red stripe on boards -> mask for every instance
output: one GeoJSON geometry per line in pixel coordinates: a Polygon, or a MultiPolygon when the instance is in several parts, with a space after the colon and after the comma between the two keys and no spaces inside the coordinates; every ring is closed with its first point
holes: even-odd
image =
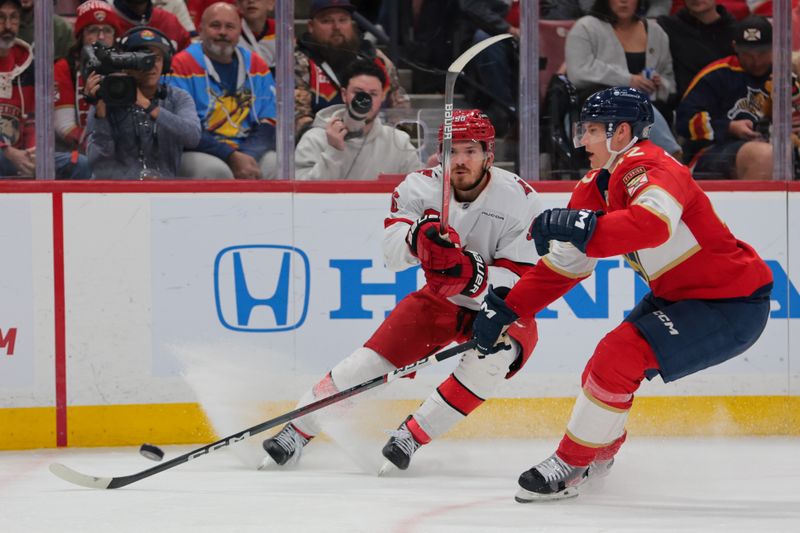
{"type": "Polygon", "coordinates": [[[63,205],[63,193],[55,192],[52,197],[53,243],[53,259],[54,287],[55,369],[56,417],[56,446],[61,447],[67,447],[67,420],[66,365],[65,312],[64,246],[63,205]]]}

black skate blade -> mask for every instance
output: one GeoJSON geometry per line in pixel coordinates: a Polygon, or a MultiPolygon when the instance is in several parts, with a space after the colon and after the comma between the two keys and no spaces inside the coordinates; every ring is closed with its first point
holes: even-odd
{"type": "Polygon", "coordinates": [[[519,503],[527,503],[547,501],[553,501],[577,497],[579,494],[577,487],[569,487],[565,489],[554,493],[544,494],[533,492],[520,488],[515,496],[515,501],[519,503]]]}

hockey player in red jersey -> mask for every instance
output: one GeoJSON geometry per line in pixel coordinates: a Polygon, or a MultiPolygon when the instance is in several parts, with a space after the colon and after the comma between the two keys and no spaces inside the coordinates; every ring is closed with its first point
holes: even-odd
{"type": "MultiPolygon", "coordinates": [[[[442,166],[410,173],[392,194],[390,210],[384,224],[383,250],[386,267],[397,272],[420,264],[427,283],[419,290],[404,297],[368,341],[336,366],[301,398],[300,406],[424,358],[453,342],[469,340],[473,320],[489,284],[507,291],[538,258],[526,237],[531,219],[542,211],[537,193],[516,175],[494,166],[494,129],[487,116],[477,110],[453,111],[451,163],[451,195],[446,239],[439,236],[442,193],[442,166]]],[[[484,402],[502,381],[515,373],[528,359],[538,339],[533,315],[508,329],[510,341],[492,357],[483,358],[474,350],[465,353],[451,375],[398,427],[382,450],[388,466],[406,469],[417,448],[440,436],[484,402]]],[[[311,414],[294,421],[263,443],[270,460],[281,465],[298,456],[302,447],[321,430],[317,416],[311,414]]]]}
{"type": "Polygon", "coordinates": [[[600,341],[582,373],[581,388],[565,433],[554,455],[520,475],[517,502],[576,497],[577,487],[589,478],[606,474],[626,436],[624,426],[635,392],[643,379],[660,375],[666,383],[723,362],[745,351],[760,337],[769,316],[772,281],[771,270],[750,246],[736,239],[720,219],[686,167],[646,139],[654,117],[649,97],[634,89],[618,87],[597,92],[583,104],[575,137],[576,146],[585,146],[593,169],[577,184],[567,208],[547,210],[534,219],[530,234],[542,258],[502,300],[489,290],[473,327],[480,352],[490,353],[503,328],[521,318],[530,318],[591,274],[597,259],[622,254],[652,288],[623,322],[600,341]]]}

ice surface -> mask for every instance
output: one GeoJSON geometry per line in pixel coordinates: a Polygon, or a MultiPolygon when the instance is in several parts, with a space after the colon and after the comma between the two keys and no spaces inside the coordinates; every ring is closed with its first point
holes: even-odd
{"type": "MultiPolygon", "coordinates": [[[[251,532],[376,532],[411,533],[524,531],[529,532],[651,532],[800,532],[800,439],[787,437],[662,439],[630,437],[609,477],[585,487],[578,499],[521,505],[513,501],[518,474],[551,453],[557,439],[515,440],[439,440],[418,451],[408,471],[381,478],[364,471],[381,461],[379,444],[358,461],[329,441],[312,441],[296,469],[260,472],[246,468],[230,450],[216,452],[120,489],[99,491],[73,486],[51,475],[46,466],[57,460],[83,473],[104,476],[130,474],[154,466],[133,447],[0,452],[0,532],[251,532]]],[[[194,447],[166,446],[165,461],[194,447]]]]}

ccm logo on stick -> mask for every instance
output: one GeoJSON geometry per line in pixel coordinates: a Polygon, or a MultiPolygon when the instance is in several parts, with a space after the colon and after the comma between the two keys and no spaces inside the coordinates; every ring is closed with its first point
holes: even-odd
{"type": "Polygon", "coordinates": [[[308,309],[310,282],[309,259],[303,251],[295,247],[280,245],[245,245],[225,248],[218,253],[214,266],[214,284],[217,313],[221,324],[230,330],[253,332],[271,332],[292,330],[301,326],[306,317],[308,309]]]}

